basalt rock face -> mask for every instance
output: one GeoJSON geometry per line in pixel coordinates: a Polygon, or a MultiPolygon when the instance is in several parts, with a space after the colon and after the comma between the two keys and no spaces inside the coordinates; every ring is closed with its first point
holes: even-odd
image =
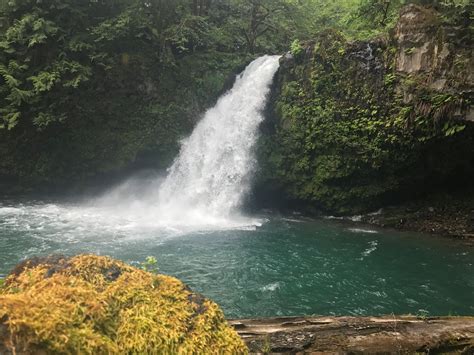
{"type": "Polygon", "coordinates": [[[443,21],[441,15],[431,9],[410,5],[402,9],[398,23],[389,35],[369,41],[349,41],[336,31],[326,31],[282,58],[282,64],[276,80],[269,117],[263,128],[258,153],[262,165],[256,189],[261,200],[279,193],[286,202],[294,202],[298,207],[338,214],[360,213],[443,189],[474,183],[474,124],[472,118],[473,58],[468,27],[449,25],[443,21]]]}
{"type": "MultiPolygon", "coordinates": [[[[465,102],[459,104],[458,110],[453,113],[458,119],[472,121],[474,120],[474,111],[472,105],[472,97],[474,85],[474,61],[472,55],[472,49],[473,41],[470,29],[457,26],[448,26],[443,24],[438,14],[434,10],[421,7],[412,4],[406,7],[401,11],[399,20],[393,34],[396,48],[395,67],[398,74],[404,78],[410,77],[416,77],[419,84],[425,89],[434,93],[459,95],[465,102]]],[[[412,102],[414,98],[409,91],[404,97],[404,102],[417,104],[419,102],[412,102]]],[[[403,85],[398,90],[403,95],[403,85]]]]}
{"type": "Polygon", "coordinates": [[[220,308],[214,303],[193,292],[178,280],[169,276],[153,274],[110,258],[90,255],[82,255],[70,258],[58,256],[30,259],[17,266],[7,278],[4,285],[0,287],[0,354],[144,354],[167,353],[171,354],[208,353],[246,353],[247,349],[237,334],[227,323],[220,308]]]}
{"type": "Polygon", "coordinates": [[[433,10],[419,7],[414,5],[410,5],[403,9],[396,27],[394,37],[397,44],[396,68],[398,72],[415,73],[422,71],[434,71],[435,68],[442,67],[449,55],[448,43],[444,41],[444,31],[440,26],[440,21],[437,15],[433,10]]]}

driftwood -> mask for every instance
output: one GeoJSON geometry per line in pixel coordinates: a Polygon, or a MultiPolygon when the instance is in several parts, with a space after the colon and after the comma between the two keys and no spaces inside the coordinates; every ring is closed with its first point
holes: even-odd
{"type": "Polygon", "coordinates": [[[421,318],[410,316],[386,316],[384,317],[295,317],[252,319],[238,319],[229,321],[246,343],[252,353],[298,353],[341,354],[348,353],[352,354],[381,353],[386,354],[437,353],[474,354],[474,317],[449,317],[421,318]]]}

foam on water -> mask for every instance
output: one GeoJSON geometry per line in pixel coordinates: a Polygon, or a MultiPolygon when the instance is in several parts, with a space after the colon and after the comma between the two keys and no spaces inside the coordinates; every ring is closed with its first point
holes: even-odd
{"type": "Polygon", "coordinates": [[[263,56],[250,63],[244,71],[237,78],[233,88],[221,97],[213,108],[207,111],[190,136],[182,142],[180,153],[170,168],[166,177],[153,176],[138,181],[130,180],[113,189],[93,203],[94,207],[99,208],[117,218],[129,220],[143,228],[162,228],[173,233],[187,233],[191,231],[233,229],[251,229],[259,226],[265,221],[240,214],[240,208],[249,190],[252,176],[256,166],[253,149],[258,137],[258,126],[263,120],[263,113],[273,77],[279,66],[279,56],[263,56]]]}
{"type": "Polygon", "coordinates": [[[276,289],[280,289],[280,282],[275,282],[266,285],[260,288],[261,291],[264,292],[272,292],[278,290],[276,289]]]}
{"type": "Polygon", "coordinates": [[[245,224],[254,224],[260,222],[240,216],[239,210],[250,187],[250,180],[256,167],[253,149],[258,136],[258,126],[263,120],[263,111],[273,77],[279,65],[279,56],[263,56],[252,62],[237,79],[233,88],[219,100],[213,108],[208,110],[189,138],[183,142],[180,154],[170,169],[168,175],[158,191],[158,205],[151,211],[168,224],[177,224],[190,227],[199,226],[212,226],[233,227],[245,224]]]}
{"type": "Polygon", "coordinates": [[[376,230],[371,229],[357,228],[348,228],[349,231],[356,233],[362,233],[375,234],[380,233],[376,230]]]}
{"type": "Polygon", "coordinates": [[[377,249],[378,243],[377,241],[373,241],[369,242],[369,248],[368,248],[362,252],[362,256],[368,256],[377,249]]]}

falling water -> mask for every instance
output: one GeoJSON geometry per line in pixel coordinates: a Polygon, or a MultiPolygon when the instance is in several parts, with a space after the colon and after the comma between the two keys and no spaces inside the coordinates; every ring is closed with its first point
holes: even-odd
{"type": "Polygon", "coordinates": [[[136,176],[113,188],[100,197],[77,204],[51,203],[40,202],[26,205],[0,206],[0,227],[2,219],[15,229],[24,227],[28,230],[41,230],[47,226],[49,235],[53,238],[77,240],[96,236],[108,231],[116,236],[138,236],[174,235],[196,231],[226,229],[254,229],[262,220],[241,216],[240,208],[244,199],[249,190],[252,175],[256,166],[253,150],[257,137],[272,79],[279,65],[279,56],[264,56],[253,61],[237,78],[233,88],[221,97],[213,108],[206,112],[189,137],[183,141],[180,153],[169,170],[167,177],[145,176],[136,176]]]}
{"type": "Polygon", "coordinates": [[[244,198],[250,187],[250,180],[256,164],[253,152],[258,132],[258,127],[263,119],[263,112],[273,77],[279,65],[279,56],[263,56],[252,62],[238,77],[232,89],[220,98],[215,106],[207,111],[190,136],[183,142],[179,155],[169,170],[169,174],[159,188],[158,201],[159,218],[166,221],[172,221],[189,225],[214,224],[238,218],[238,212],[244,198]]]}
{"type": "Polygon", "coordinates": [[[184,141],[181,151],[166,177],[161,180],[152,174],[136,175],[99,198],[82,202],[19,200],[0,200],[0,274],[7,274],[19,260],[37,255],[92,253],[109,255],[130,262],[143,262],[148,255],[157,256],[161,271],[178,277],[195,289],[219,303],[229,317],[287,316],[305,314],[333,314],[371,315],[397,313],[416,313],[472,315],[474,311],[472,296],[474,289],[473,251],[461,244],[440,238],[373,229],[325,220],[300,219],[293,215],[289,218],[267,213],[268,222],[259,229],[254,226],[261,221],[239,215],[240,208],[256,164],[252,153],[272,77],[278,66],[278,57],[265,57],[255,60],[238,78],[233,89],[223,96],[215,106],[206,113],[190,137],[184,141]]]}

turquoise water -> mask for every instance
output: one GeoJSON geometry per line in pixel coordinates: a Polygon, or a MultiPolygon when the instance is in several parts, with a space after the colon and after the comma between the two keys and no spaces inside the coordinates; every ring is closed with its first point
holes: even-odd
{"type": "Polygon", "coordinates": [[[0,274],[5,274],[19,261],[30,256],[57,253],[70,255],[85,252],[112,256],[131,263],[143,262],[147,256],[156,256],[161,272],[176,276],[198,291],[219,303],[228,317],[279,316],[318,314],[323,315],[370,315],[407,313],[428,315],[474,315],[474,250],[452,240],[431,236],[374,229],[347,222],[324,219],[311,220],[294,216],[287,218],[271,213],[259,216],[260,226],[243,226],[226,229],[195,232],[139,224],[121,217],[101,214],[99,210],[71,204],[31,202],[21,203],[12,202],[0,204],[0,274]]]}

